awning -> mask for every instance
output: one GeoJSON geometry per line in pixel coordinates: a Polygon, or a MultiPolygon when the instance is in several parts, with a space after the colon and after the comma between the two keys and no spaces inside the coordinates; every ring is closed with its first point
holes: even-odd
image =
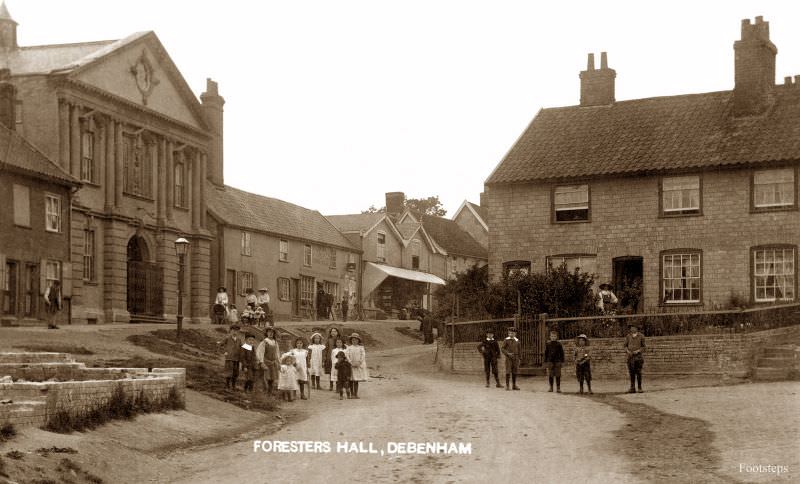
{"type": "Polygon", "coordinates": [[[370,293],[384,280],[390,276],[413,281],[441,285],[445,284],[444,280],[434,275],[419,271],[378,264],[367,262],[365,268],[363,282],[363,291],[365,295],[370,293]]]}

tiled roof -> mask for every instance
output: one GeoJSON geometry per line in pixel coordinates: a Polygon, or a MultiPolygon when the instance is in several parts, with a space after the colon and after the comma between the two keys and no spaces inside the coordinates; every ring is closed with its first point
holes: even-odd
{"type": "Polygon", "coordinates": [[[0,170],[9,169],[49,181],[59,183],[63,185],[71,185],[78,186],[79,182],[69,174],[57,165],[15,131],[0,125],[0,170]]]}
{"type": "Polygon", "coordinates": [[[396,226],[401,235],[405,240],[409,240],[416,233],[420,226],[420,223],[412,222],[403,222],[405,223],[396,224],[396,226]]]}
{"type": "Polygon", "coordinates": [[[488,251],[484,248],[468,233],[461,228],[455,221],[441,217],[427,216],[422,217],[422,224],[427,234],[451,255],[471,256],[484,259],[488,259],[488,251]]]}
{"type": "Polygon", "coordinates": [[[800,159],[800,86],[776,86],[774,104],[764,115],[745,118],[732,117],[733,95],[731,91],[642,99],[617,102],[609,106],[549,108],[541,110],[487,180],[489,184],[679,170],[800,159]]]}
{"type": "Polygon", "coordinates": [[[221,189],[208,182],[207,187],[207,204],[210,211],[223,222],[234,226],[307,241],[320,243],[356,251],[350,242],[323,216],[317,211],[309,209],[280,200],[251,193],[236,189],[227,185],[221,189]]]}
{"type": "Polygon", "coordinates": [[[365,231],[373,227],[379,220],[385,216],[385,213],[378,212],[374,213],[355,214],[337,215],[327,215],[326,218],[339,230],[343,232],[358,231],[363,230],[365,231]]]}
{"type": "Polygon", "coordinates": [[[0,53],[0,67],[8,68],[13,76],[36,74],[47,74],[55,72],[64,72],[81,67],[109,53],[146,35],[151,32],[138,32],[122,39],[81,43],[32,46],[24,46],[14,50],[0,53]]]}
{"type": "Polygon", "coordinates": [[[475,210],[478,215],[482,218],[484,222],[488,221],[487,215],[488,217],[488,211],[486,208],[468,201],[467,202],[471,208],[475,210]]]}

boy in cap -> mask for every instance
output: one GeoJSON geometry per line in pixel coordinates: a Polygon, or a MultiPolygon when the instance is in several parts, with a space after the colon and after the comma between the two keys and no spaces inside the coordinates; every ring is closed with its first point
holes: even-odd
{"type": "Polygon", "coordinates": [[[549,392],[553,392],[553,384],[555,378],[557,392],[561,393],[560,387],[561,377],[561,370],[564,360],[564,348],[558,340],[558,335],[556,331],[550,331],[550,341],[546,342],[544,357],[545,366],[548,372],[549,392]]]}
{"type": "Polygon", "coordinates": [[[506,359],[505,363],[506,375],[506,390],[521,390],[516,384],[517,376],[520,364],[520,344],[519,340],[516,336],[516,328],[510,327],[512,328],[508,328],[508,337],[504,340],[503,345],[501,350],[506,359]],[[513,386],[509,388],[509,382],[511,381],[513,386]]]}
{"type": "Polygon", "coordinates": [[[584,381],[586,382],[589,394],[593,394],[591,387],[591,380],[590,351],[588,347],[588,339],[585,334],[581,334],[576,339],[576,346],[574,350],[574,354],[576,365],[576,374],[579,384],[579,393],[584,394],[584,381]]]}
{"type": "Polygon", "coordinates": [[[627,362],[630,380],[630,387],[627,393],[636,393],[635,383],[637,384],[639,393],[643,393],[642,386],[642,369],[644,361],[642,352],[645,348],[645,343],[644,336],[638,332],[637,325],[631,324],[630,331],[625,340],[625,345],[627,356],[627,362]]]}
{"type": "Polygon", "coordinates": [[[245,380],[244,387],[244,392],[252,392],[254,385],[254,381],[257,365],[255,346],[255,335],[248,333],[245,336],[245,343],[240,348],[240,361],[245,380]]]}
{"type": "Polygon", "coordinates": [[[229,332],[229,336],[216,344],[224,346],[225,369],[226,379],[226,389],[231,388],[235,390],[239,372],[240,350],[242,343],[239,333],[240,327],[235,324],[230,326],[229,332]]]}
{"type": "Polygon", "coordinates": [[[490,385],[490,370],[494,377],[497,388],[503,388],[499,380],[497,363],[501,352],[499,344],[494,338],[493,329],[486,330],[486,337],[478,346],[478,350],[481,354],[483,358],[485,377],[486,382],[485,386],[488,388],[490,385]]]}

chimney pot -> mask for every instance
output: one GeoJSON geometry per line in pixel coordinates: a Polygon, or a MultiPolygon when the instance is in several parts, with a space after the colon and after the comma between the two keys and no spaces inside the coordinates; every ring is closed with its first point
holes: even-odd
{"type": "Polygon", "coordinates": [[[600,68],[603,69],[608,69],[607,54],[606,52],[601,52],[601,61],[600,68]]]}
{"type": "Polygon", "coordinates": [[[761,114],[766,110],[772,101],[776,75],[775,70],[775,58],[778,50],[769,38],[769,22],[764,21],[762,16],[757,16],[755,24],[751,24],[749,20],[742,20],[742,26],[741,39],[734,42],[735,60],[734,116],[749,116],[761,114]]]}
{"type": "Polygon", "coordinates": [[[588,54],[587,63],[587,71],[591,71],[595,70],[595,64],[594,53],[590,53],[588,54]]]}
{"type": "Polygon", "coordinates": [[[800,85],[800,75],[795,75],[794,78],[794,84],[796,85],[800,85]]]}
{"type": "Polygon", "coordinates": [[[755,23],[757,24],[761,24],[763,21],[763,16],[756,16],[755,19],[755,23]]]}
{"type": "Polygon", "coordinates": [[[788,86],[791,86],[792,84],[792,77],[790,76],[785,76],[784,79],[784,84],[788,86]]]}
{"type": "Polygon", "coordinates": [[[615,70],[608,68],[607,57],[607,53],[601,52],[601,68],[598,70],[594,68],[594,53],[588,54],[587,70],[580,72],[581,85],[580,94],[580,106],[590,106],[611,105],[615,100],[615,80],[616,74],[615,70]]]}
{"type": "Polygon", "coordinates": [[[387,192],[385,195],[386,209],[386,213],[391,216],[398,216],[403,213],[405,205],[405,197],[404,192],[387,192]]]}

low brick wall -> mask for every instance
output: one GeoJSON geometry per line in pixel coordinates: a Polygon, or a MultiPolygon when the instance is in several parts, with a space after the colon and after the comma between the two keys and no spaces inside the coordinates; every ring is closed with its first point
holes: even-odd
{"type": "MultiPolygon", "coordinates": [[[[800,341],[800,325],[749,333],[677,336],[647,337],[643,373],[653,375],[697,375],[742,378],[746,378],[751,375],[759,350],[765,346],[800,341]]],[[[627,377],[626,356],[623,337],[590,340],[592,351],[592,374],[596,377],[620,376],[627,377]]],[[[462,373],[481,373],[483,369],[482,359],[477,350],[478,342],[456,343],[452,358],[452,371],[462,373]]],[[[442,370],[451,371],[451,348],[439,341],[437,364],[442,370]]],[[[565,366],[570,372],[574,363],[572,356],[575,344],[574,340],[562,340],[566,358],[565,366]]],[[[501,357],[500,371],[504,373],[504,362],[501,357]]]]}

